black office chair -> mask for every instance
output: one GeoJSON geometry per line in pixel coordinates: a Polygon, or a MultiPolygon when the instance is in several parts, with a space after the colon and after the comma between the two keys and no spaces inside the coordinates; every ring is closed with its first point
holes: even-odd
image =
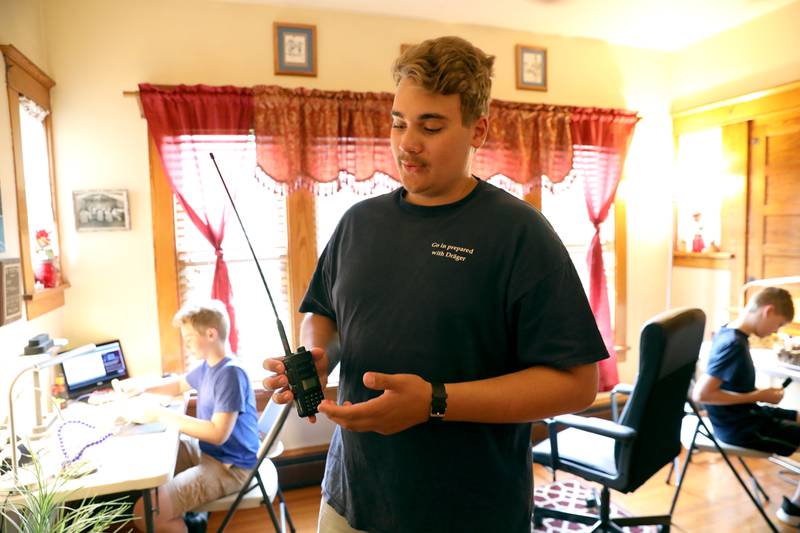
{"type": "Polygon", "coordinates": [[[193,511],[198,512],[227,511],[217,533],[222,533],[228,524],[236,510],[254,508],[263,505],[266,509],[277,533],[285,533],[284,517],[288,523],[289,531],[295,533],[295,528],[287,511],[284,498],[279,486],[276,468],[270,460],[270,453],[278,442],[278,437],[293,404],[277,404],[271,398],[258,421],[258,426],[262,439],[257,455],[257,463],[238,493],[228,495],[206,504],[193,511]],[[278,498],[282,516],[280,522],[272,506],[272,501],[278,498]]]}
{"type": "Polygon", "coordinates": [[[640,517],[610,517],[610,488],[626,493],[634,491],[655,473],[674,459],[681,450],[680,433],[689,383],[693,377],[705,326],[705,315],[700,309],[677,309],[660,314],[646,323],[641,332],[639,372],[634,389],[618,423],[602,419],[567,415],[548,420],[549,439],[532,448],[533,462],[574,474],[602,485],[599,515],[573,513],[542,507],[534,507],[534,526],[541,527],[544,518],[553,518],[595,526],[591,530],[621,532],[623,527],[659,525],[662,532],[670,531],[671,515],[640,517]],[[558,433],[558,427],[570,428],[558,433]]]}

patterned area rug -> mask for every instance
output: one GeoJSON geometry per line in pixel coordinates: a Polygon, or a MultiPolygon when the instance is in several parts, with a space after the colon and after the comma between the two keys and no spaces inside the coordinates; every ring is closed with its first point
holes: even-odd
{"type": "MultiPolygon", "coordinates": [[[[593,494],[591,488],[583,486],[576,480],[572,479],[534,487],[534,503],[535,507],[553,508],[590,514],[599,514],[599,490],[596,495],[598,506],[591,508],[587,508],[585,500],[593,494]]],[[[589,530],[590,526],[549,518],[543,520],[543,527],[537,529],[532,526],[532,532],[563,533],[568,532],[572,533],[589,530]]],[[[650,526],[625,528],[628,533],[646,533],[655,532],[657,528],[650,526]]],[[[629,514],[614,504],[612,499],[610,510],[611,516],[629,516],[629,514]]]]}

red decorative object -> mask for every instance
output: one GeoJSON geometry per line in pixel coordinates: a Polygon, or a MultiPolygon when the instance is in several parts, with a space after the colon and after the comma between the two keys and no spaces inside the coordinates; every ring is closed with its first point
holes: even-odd
{"type": "Polygon", "coordinates": [[[40,282],[46,288],[55,288],[58,284],[58,271],[51,260],[46,260],[36,264],[35,277],[36,281],[40,282]]]}

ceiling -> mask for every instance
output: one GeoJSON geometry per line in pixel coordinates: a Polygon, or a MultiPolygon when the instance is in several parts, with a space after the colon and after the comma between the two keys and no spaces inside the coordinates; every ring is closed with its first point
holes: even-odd
{"type": "Polygon", "coordinates": [[[290,5],[353,12],[390,15],[452,23],[474,24],[520,30],[529,32],[598,39],[617,44],[669,51],[679,50],[693,43],[741,24],[799,0],[487,0],[481,1],[461,0],[221,0],[230,2],[290,5]]]}

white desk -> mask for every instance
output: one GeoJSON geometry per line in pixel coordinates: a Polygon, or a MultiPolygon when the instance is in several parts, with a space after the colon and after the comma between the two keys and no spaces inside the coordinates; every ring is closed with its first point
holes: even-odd
{"type": "Polygon", "coordinates": [[[751,354],[754,365],[757,371],[773,377],[783,378],[790,377],[796,381],[800,381],[800,366],[789,364],[780,361],[777,354],[774,350],[762,348],[751,348],[751,354]]]}
{"type": "MultiPolygon", "coordinates": [[[[145,507],[145,516],[148,532],[154,531],[152,520],[152,504],[149,490],[160,486],[172,479],[175,466],[179,442],[179,430],[168,426],[165,431],[124,436],[114,435],[97,445],[86,448],[81,459],[86,459],[98,470],[94,473],[63,483],[56,494],[60,497],[70,501],[123,492],[142,491],[145,507]]],[[[117,414],[114,404],[95,406],[79,404],[65,410],[63,414],[65,420],[81,420],[101,428],[110,428],[117,414]]],[[[40,459],[45,474],[56,473],[63,458],[56,435],[56,429],[61,422],[56,422],[48,438],[32,443],[32,447],[41,454],[40,459]]],[[[16,495],[6,498],[10,503],[23,504],[25,496],[16,495]]],[[[184,409],[186,404],[179,399],[173,408],[184,409]]],[[[0,481],[0,495],[4,489],[0,481]]],[[[67,430],[81,426],[68,426],[67,430]]]]}

